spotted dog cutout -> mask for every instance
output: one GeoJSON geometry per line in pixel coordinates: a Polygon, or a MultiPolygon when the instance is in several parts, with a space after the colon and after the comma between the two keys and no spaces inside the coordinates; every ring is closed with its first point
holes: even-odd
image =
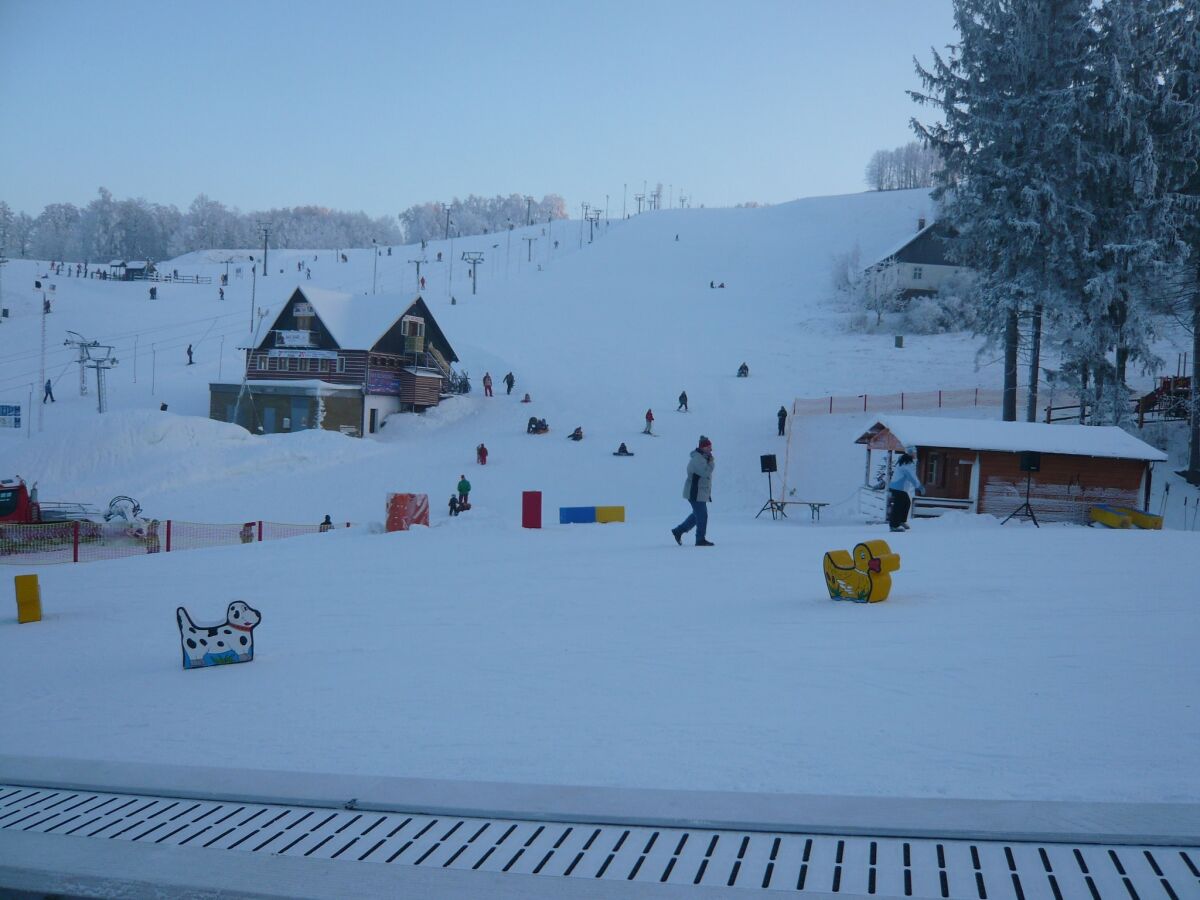
{"type": "Polygon", "coordinates": [[[211,626],[196,625],[184,607],[177,608],[177,621],[180,633],[183,669],[188,669],[247,662],[252,660],[254,655],[253,630],[261,621],[261,614],[243,601],[236,601],[229,604],[225,622],[211,626]]]}

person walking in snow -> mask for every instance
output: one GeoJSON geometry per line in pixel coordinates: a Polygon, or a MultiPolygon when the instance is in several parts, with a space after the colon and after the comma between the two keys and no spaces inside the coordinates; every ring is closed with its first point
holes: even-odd
{"type": "Polygon", "coordinates": [[[460,509],[469,509],[469,493],[471,489],[471,483],[466,479],[465,474],[460,476],[460,480],[457,487],[459,498],[459,503],[460,509]]]}
{"type": "Polygon", "coordinates": [[[706,537],[708,516],[707,505],[711,500],[711,484],[715,463],[712,453],[712,442],[705,436],[701,435],[697,447],[691,451],[687,467],[683,495],[690,504],[692,511],[684,521],[670,531],[677,544],[682,544],[682,535],[696,528],[696,546],[714,546],[706,537]]]}
{"type": "Polygon", "coordinates": [[[193,348],[190,343],[187,348],[186,352],[188,359],[187,365],[193,365],[193,348]]]}
{"type": "Polygon", "coordinates": [[[319,526],[319,533],[323,533],[332,531],[334,527],[331,518],[330,514],[326,514],[323,521],[319,526]]]}
{"type": "Polygon", "coordinates": [[[49,402],[56,402],[52,390],[52,380],[47,379],[44,386],[44,392],[43,403],[49,402]]]}
{"type": "Polygon", "coordinates": [[[688,412],[688,399],[686,391],[682,391],[678,398],[679,404],[676,411],[681,411],[688,412]]]}
{"type": "Polygon", "coordinates": [[[923,493],[924,489],[915,472],[914,458],[907,450],[899,458],[897,467],[889,484],[889,511],[888,520],[891,532],[901,532],[909,529],[907,522],[911,505],[911,501],[907,488],[910,484],[917,493],[923,493]]]}
{"type": "Polygon", "coordinates": [[[222,287],[220,288],[219,289],[219,300],[223,301],[225,297],[225,293],[223,287],[222,287]]]}
{"type": "Polygon", "coordinates": [[[426,280],[424,276],[421,276],[420,281],[420,289],[424,291],[426,284],[426,280]]]}
{"type": "Polygon", "coordinates": [[[485,372],[482,382],[484,387],[485,397],[493,397],[492,386],[492,379],[489,373],[485,372]]]}
{"type": "Polygon", "coordinates": [[[778,436],[785,436],[785,426],[787,418],[787,412],[785,407],[782,404],[777,413],[778,427],[778,436]]]}
{"type": "Polygon", "coordinates": [[[652,424],[654,420],[654,417],[651,409],[647,409],[645,416],[645,427],[643,433],[646,434],[652,434],[652,424]]]}
{"type": "Polygon", "coordinates": [[[507,395],[511,395],[515,382],[515,378],[511,372],[511,371],[505,375],[503,379],[507,389],[507,395]]]}
{"type": "Polygon", "coordinates": [[[452,495],[449,499],[449,515],[453,517],[458,515],[460,509],[457,495],[452,495]]]}
{"type": "Polygon", "coordinates": [[[477,447],[477,463],[480,465],[487,465],[488,451],[484,443],[480,443],[477,447]]]}

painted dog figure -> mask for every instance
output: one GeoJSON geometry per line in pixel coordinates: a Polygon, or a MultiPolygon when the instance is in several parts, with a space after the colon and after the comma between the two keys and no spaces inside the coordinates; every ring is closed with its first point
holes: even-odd
{"type": "Polygon", "coordinates": [[[179,629],[183,656],[183,668],[187,669],[251,661],[253,657],[253,630],[261,621],[261,614],[243,601],[236,601],[229,604],[225,622],[214,626],[197,626],[183,607],[177,608],[177,621],[179,629]]]}

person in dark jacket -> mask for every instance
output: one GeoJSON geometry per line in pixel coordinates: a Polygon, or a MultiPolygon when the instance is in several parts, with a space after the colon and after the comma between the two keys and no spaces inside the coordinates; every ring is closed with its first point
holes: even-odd
{"type": "Polygon", "coordinates": [[[326,514],[323,521],[319,526],[319,532],[322,533],[332,531],[334,527],[329,514],[326,514]]]}
{"type": "Polygon", "coordinates": [[[737,371],[737,377],[743,378],[748,377],[749,373],[749,367],[744,361],[739,367],[737,371]]]}
{"type": "Polygon", "coordinates": [[[53,387],[52,380],[47,379],[44,385],[43,405],[47,402],[56,402],[53,394],[52,387],[53,387]]]}
{"type": "Polygon", "coordinates": [[[676,411],[688,411],[688,399],[686,391],[682,391],[678,398],[679,404],[676,411]]]}
{"type": "Polygon", "coordinates": [[[507,389],[506,394],[511,395],[515,382],[515,378],[510,370],[504,377],[503,380],[507,389]]]}
{"type": "Polygon", "coordinates": [[[785,428],[787,417],[787,410],[782,404],[777,413],[778,425],[778,436],[785,436],[785,428]]]}
{"type": "Polygon", "coordinates": [[[567,438],[577,442],[582,440],[584,436],[583,431],[581,426],[577,426],[575,430],[570,434],[569,434],[567,438]]]}
{"type": "Polygon", "coordinates": [[[460,509],[457,495],[451,495],[449,502],[449,516],[458,516],[460,509]]]}
{"type": "Polygon", "coordinates": [[[696,546],[713,546],[706,536],[708,514],[707,505],[711,500],[711,483],[715,463],[712,452],[712,444],[708,437],[701,435],[698,445],[690,454],[683,492],[683,496],[691,506],[692,512],[682,523],[670,530],[677,544],[682,544],[682,535],[696,528],[696,546]]]}

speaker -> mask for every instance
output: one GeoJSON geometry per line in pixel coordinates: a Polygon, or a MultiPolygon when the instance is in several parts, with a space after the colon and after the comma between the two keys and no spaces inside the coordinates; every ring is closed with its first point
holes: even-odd
{"type": "Polygon", "coordinates": [[[1020,470],[1029,473],[1040,472],[1041,457],[1041,453],[1034,451],[1025,451],[1020,454],[1020,470]]]}
{"type": "Polygon", "coordinates": [[[777,472],[777,463],[775,454],[767,454],[760,456],[760,468],[762,473],[772,473],[777,472]]]}

